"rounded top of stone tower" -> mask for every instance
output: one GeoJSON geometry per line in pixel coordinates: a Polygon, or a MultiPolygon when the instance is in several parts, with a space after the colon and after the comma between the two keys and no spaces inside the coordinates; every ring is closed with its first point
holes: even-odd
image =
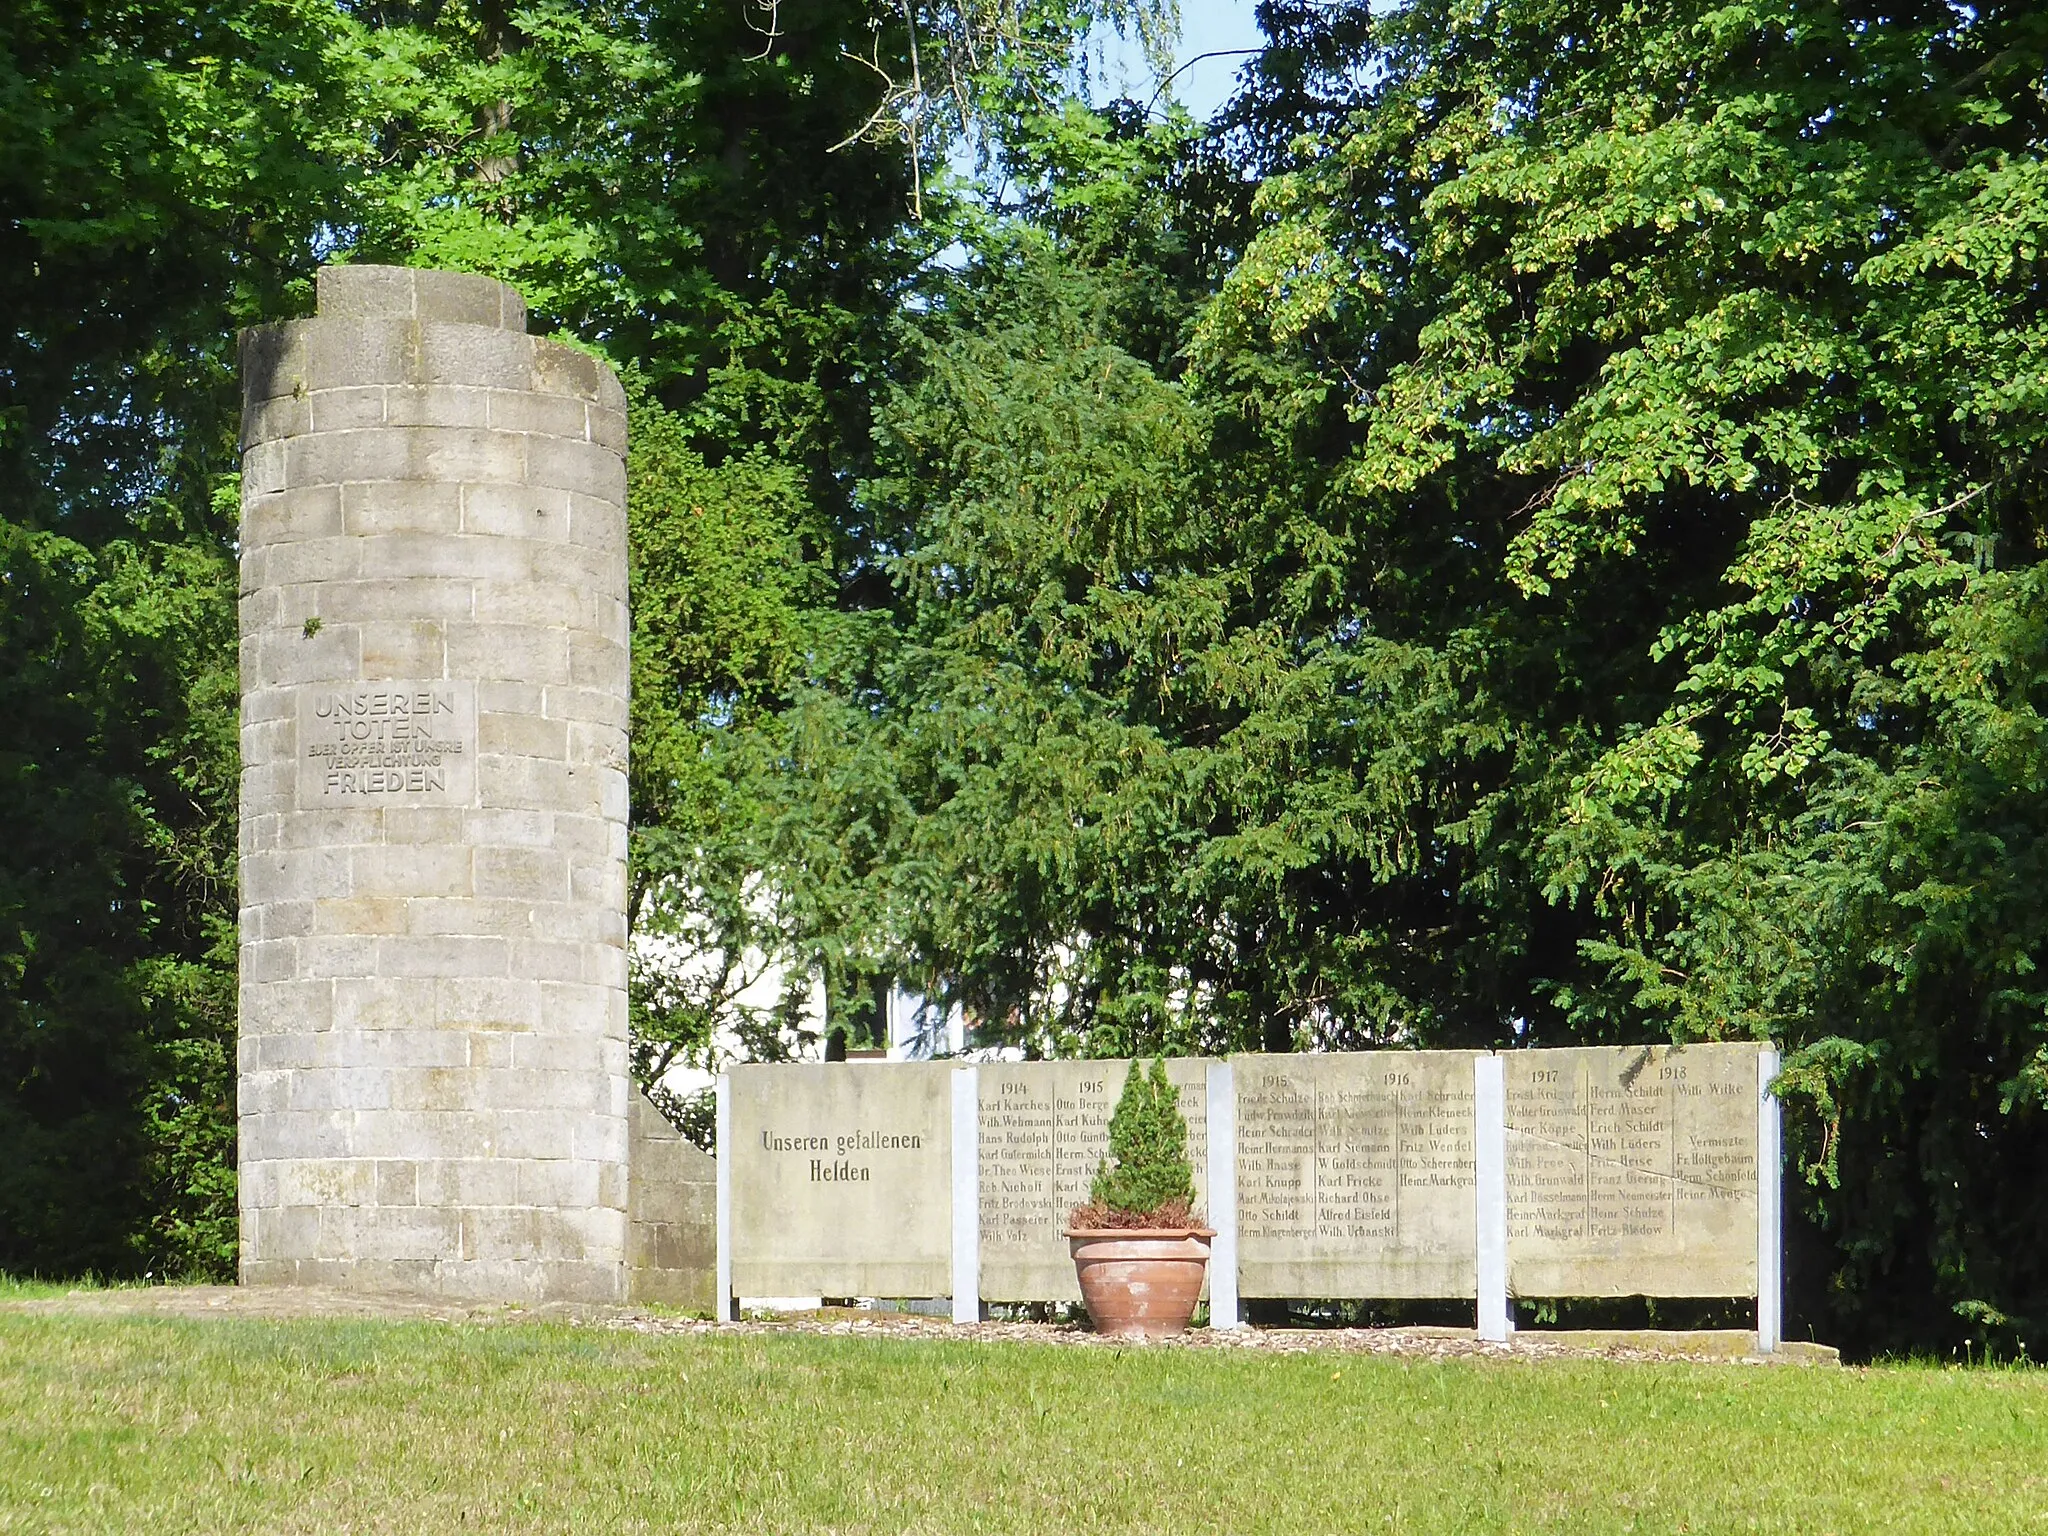
{"type": "MultiPolygon", "coordinates": [[[[317,276],[318,311],[313,317],[252,326],[241,333],[245,451],[266,440],[314,433],[317,420],[305,413],[306,397],[321,391],[395,386],[481,388],[574,397],[624,418],[627,398],[615,373],[600,359],[573,345],[527,334],[525,303],[516,288],[479,275],[376,265],[322,267],[317,276]],[[296,403],[280,412],[265,412],[264,402],[287,398],[296,403]]],[[[328,410],[318,431],[341,430],[345,414],[328,410]]],[[[605,433],[605,440],[623,433],[623,419],[605,433]]],[[[382,415],[354,426],[386,424],[382,415]]]]}
{"type": "Polygon", "coordinates": [[[480,275],[379,265],[339,265],[322,267],[316,276],[318,313],[321,318],[397,319],[474,325],[525,333],[527,308],[521,295],[510,285],[480,275]]]}

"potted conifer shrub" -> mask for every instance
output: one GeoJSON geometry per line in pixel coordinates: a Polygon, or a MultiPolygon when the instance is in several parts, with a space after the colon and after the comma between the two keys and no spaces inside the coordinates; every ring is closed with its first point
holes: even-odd
{"type": "Polygon", "coordinates": [[[1198,1298],[1213,1236],[1196,1210],[1185,1120],[1161,1059],[1147,1073],[1141,1061],[1133,1062],[1109,1126],[1110,1152],[1098,1167],[1088,1203],[1074,1208],[1066,1231],[1086,1306],[1097,1331],[1120,1337],[1165,1337],[1185,1330],[1198,1298]]]}

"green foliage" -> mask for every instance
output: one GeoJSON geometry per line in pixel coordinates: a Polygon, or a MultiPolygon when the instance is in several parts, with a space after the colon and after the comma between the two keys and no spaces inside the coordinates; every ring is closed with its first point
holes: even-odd
{"type": "Polygon", "coordinates": [[[1261,189],[1262,228],[1203,324],[1200,367],[1215,387],[1283,358],[1305,383],[1294,399],[1329,427],[1330,507],[1378,529],[1358,555],[1435,580],[1433,603],[1368,607],[1372,627],[1405,627],[1437,656],[1463,649],[1509,730],[1438,802],[1469,807],[1458,831],[1474,915],[1507,894],[1541,898],[1554,943],[1529,950],[1502,1008],[1532,1040],[1773,1036],[1785,1040],[1801,1157],[1818,1181],[1806,1204],[1835,1253],[1806,1277],[1806,1302],[1849,1342],[1953,1336],[1993,1312],[2020,1338],[2048,1322],[2048,1209],[2028,1174],[2048,1144],[2037,1088],[2048,1002],[2038,985],[2036,766],[2035,599],[2044,554],[2038,468],[2048,430],[2033,384],[2040,353],[2044,26],[2037,7],[1668,6],[1567,11],[1538,0],[1469,12],[1427,0],[1385,17],[1374,40],[1378,79],[1351,129],[1261,189]],[[1444,529],[1428,560],[1395,519],[1444,529]]]}
{"type": "Polygon", "coordinates": [[[861,429],[859,405],[841,389],[864,366],[876,366],[876,310],[931,247],[931,237],[906,228],[908,168],[879,145],[828,152],[872,106],[875,77],[859,56],[902,47],[901,37],[871,35],[864,7],[827,0],[795,0],[778,8],[780,36],[766,49],[743,8],[681,0],[639,5],[542,0],[532,5],[345,5],[333,34],[352,81],[347,124],[354,141],[343,238],[351,256],[484,272],[519,285],[540,328],[563,327],[640,372],[653,396],[682,411],[714,456],[764,442],[829,485],[831,456],[861,429]]]}
{"type": "MultiPolygon", "coordinates": [[[[1380,551],[1359,571],[1353,533],[1330,527],[1323,477],[1260,401],[1169,382],[1126,347],[1111,277],[1026,243],[937,334],[917,384],[890,401],[872,496],[923,535],[896,570],[911,617],[889,691],[917,819],[901,871],[913,950],[1007,1035],[1040,1050],[1100,1055],[1402,1040],[1425,1028],[1446,1043],[1493,1040],[1527,994],[1514,972],[1537,894],[1467,864],[1468,806],[1497,821],[1504,797],[1527,793],[1497,766],[1516,726],[1484,675],[1485,658],[1513,638],[1512,621],[1482,613],[1443,651],[1418,634],[1420,610],[1456,594],[1395,577],[1380,551]]],[[[1245,385],[1263,396],[1272,374],[1262,368],[1245,385]]]]}
{"type": "Polygon", "coordinates": [[[1851,1346],[2039,1341],[2048,1322],[2048,929],[2048,546],[2040,470],[2048,460],[2048,25],[2037,6],[1742,4],[1266,4],[1270,46],[1215,133],[1171,110],[1085,100],[1084,32],[1122,25],[1158,48],[1171,6],[1081,3],[877,10],[836,0],[730,5],[264,0],[146,6],[25,0],[0,28],[0,704],[0,1265],[220,1271],[232,1258],[234,327],[303,310],[314,261],[335,254],[483,270],[520,284],[540,321],[620,364],[633,388],[633,1019],[637,1070],[800,1049],[815,994],[835,1019],[899,976],[1036,1054],[1769,1037],[1784,1041],[1805,1225],[1794,1305],[1851,1346]],[[930,172],[977,132],[988,185],[930,172]]]}
{"type": "Polygon", "coordinates": [[[232,1264],[236,1238],[232,1195],[234,963],[232,812],[235,782],[232,566],[201,548],[115,542],[95,553],[70,540],[0,522],[1,705],[13,725],[0,752],[0,980],[0,1168],[0,1263],[42,1270],[223,1274],[232,1264]]]}
{"type": "Polygon", "coordinates": [[[1142,1060],[1133,1060],[1109,1126],[1109,1154],[1099,1167],[1091,1186],[1091,1203],[1112,1211],[1143,1216],[1192,1204],[1195,1192],[1187,1145],[1187,1127],[1178,1105],[1178,1090],[1167,1078],[1163,1059],[1155,1059],[1148,1075],[1142,1060]]]}
{"type": "Polygon", "coordinates": [[[1045,236],[999,240],[931,324],[919,371],[889,399],[870,500],[913,534],[895,566],[904,615],[883,727],[915,813],[900,870],[905,949],[956,985],[994,1033],[1046,1052],[1397,1043],[1452,1046],[1769,1036],[1791,1047],[1785,1087],[1814,1237],[1796,1302],[1850,1344],[1957,1339],[1994,1325],[2009,1348],[2048,1322],[2048,1207],[2031,1170],[2048,1151],[2048,994],[2040,989],[2039,722],[2042,410],[2043,24],[2036,8],[1583,7],[1418,2],[1351,32],[1352,117],[1295,102],[1321,137],[1279,153],[1264,125],[1287,89],[1241,103],[1267,177],[1247,231],[1227,195],[1194,205],[1186,152],[1157,161],[1075,112],[1034,140],[1053,183],[1032,216],[1045,236]]]}
{"type": "MultiPolygon", "coordinates": [[[[638,374],[651,487],[635,578],[647,618],[638,635],[636,907],[656,933],[680,877],[713,902],[716,941],[741,954],[753,932],[804,935],[809,962],[853,951],[845,925],[872,932],[869,909],[785,878],[793,913],[761,917],[742,892],[759,869],[823,868],[821,842],[868,856],[828,830],[841,805],[829,780],[786,790],[785,764],[818,761],[764,727],[789,710],[798,735],[827,744],[846,734],[837,702],[815,689],[805,612],[834,603],[824,572],[850,549],[846,500],[870,430],[864,380],[882,376],[902,284],[945,235],[908,224],[910,166],[885,146],[841,143],[876,106],[875,71],[907,56],[908,31],[839,0],[785,3],[766,47],[743,7],[284,0],[142,6],[25,0],[0,23],[0,480],[0,683],[13,723],[0,750],[0,1263],[47,1271],[226,1273],[234,1258],[235,329],[305,311],[314,264],[336,255],[448,265],[517,281],[542,327],[563,327],[638,374]],[[681,507],[712,507],[702,539],[681,507]]],[[[704,1031],[704,1007],[641,992],[642,1067],[704,1031]]],[[[1061,58],[1076,44],[1051,10],[1005,12],[1061,58]]]]}
{"type": "Polygon", "coordinates": [[[329,7],[314,0],[241,0],[219,5],[26,4],[0,15],[0,299],[10,318],[0,348],[0,801],[0,1263],[47,1272],[226,1274],[233,1266],[235,649],[233,329],[289,303],[337,177],[315,152],[338,89],[324,46],[329,7]]]}
{"type": "Polygon", "coordinates": [[[821,882],[789,878],[788,825],[801,819],[783,733],[785,718],[827,631],[828,575],[814,551],[821,540],[797,470],[756,451],[712,469],[692,447],[680,419],[643,397],[632,410],[629,508],[634,635],[631,919],[638,938],[631,995],[637,1072],[651,1085],[678,1062],[711,1067],[714,1029],[733,1029],[750,1056],[772,1060],[799,1043],[814,970],[803,943],[820,925],[812,902],[821,882]],[[777,966],[788,978],[780,996],[765,1005],[746,1001],[777,966]]]}

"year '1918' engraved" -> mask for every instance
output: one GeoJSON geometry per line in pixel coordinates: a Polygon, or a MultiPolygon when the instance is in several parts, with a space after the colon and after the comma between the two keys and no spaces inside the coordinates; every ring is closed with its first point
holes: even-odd
{"type": "Polygon", "coordinates": [[[297,804],[301,810],[387,804],[468,804],[475,793],[476,700],[472,681],[437,681],[310,685],[299,690],[297,704],[297,804]]]}
{"type": "Polygon", "coordinates": [[[1505,1060],[1508,1224],[1511,1286],[1529,1296],[1682,1295],[1732,1296],[1754,1294],[1758,1202],[1757,1141],[1757,1049],[1754,1045],[1702,1043],[1686,1047],[1584,1048],[1509,1053],[1505,1060]]]}

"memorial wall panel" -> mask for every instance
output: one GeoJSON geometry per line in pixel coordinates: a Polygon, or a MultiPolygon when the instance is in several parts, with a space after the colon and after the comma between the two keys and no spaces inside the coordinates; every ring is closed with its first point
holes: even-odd
{"type": "Polygon", "coordinates": [[[1515,1052],[1505,1054],[1510,1292],[1522,1296],[1748,1296],[1757,1292],[1757,1119],[1759,1046],[1745,1043],[1655,1047],[1609,1047],[1515,1052]]]}
{"type": "Polygon", "coordinates": [[[1405,1052],[1234,1057],[1237,1130],[1240,1293],[1252,1297],[1457,1298],[1476,1294],[1475,1194],[1472,1053],[1405,1052]]]}
{"type": "MultiPolygon", "coordinates": [[[[1126,1060],[994,1062],[979,1064],[981,1296],[994,1301],[1079,1301],[1080,1295],[1064,1229],[1070,1211],[1087,1198],[1096,1169],[1108,1150],[1108,1125],[1131,1065],[1126,1060]]],[[[1198,1208],[1207,1209],[1207,1060],[1183,1058],[1166,1063],[1188,1126],[1198,1208]]]]}
{"type": "MultiPolygon", "coordinates": [[[[1508,1289],[1516,1296],[1754,1296],[1758,1269],[1758,1045],[1521,1050],[1504,1054],[1508,1289]]],[[[1389,1052],[1233,1058],[1239,1294],[1281,1298],[1470,1298],[1478,1288],[1473,1052],[1389,1052]]],[[[730,1077],[731,1246],[737,1295],[944,1296],[952,1289],[952,1063],[737,1066],[730,1077]]],[[[1123,1060],[977,1063],[980,1297],[999,1302],[1079,1300],[1063,1228],[1107,1151],[1108,1125],[1131,1064],[1123,1060]]],[[[1189,1130],[1198,1204],[1209,1211],[1207,1060],[1169,1061],[1189,1130]]]]}
{"type": "Polygon", "coordinates": [[[951,1067],[943,1064],[741,1064],[730,1071],[733,1288],[740,1297],[804,1296],[935,1297],[951,1292],[951,1067]]]}

